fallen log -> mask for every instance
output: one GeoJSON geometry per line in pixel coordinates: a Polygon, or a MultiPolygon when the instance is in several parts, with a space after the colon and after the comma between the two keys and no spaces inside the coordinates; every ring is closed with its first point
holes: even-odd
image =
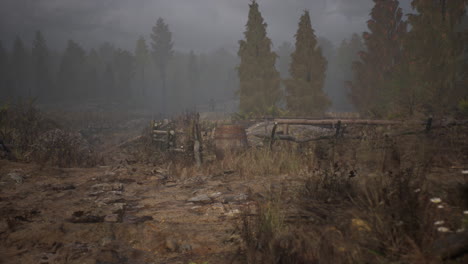
{"type": "Polygon", "coordinates": [[[316,120],[304,119],[276,119],[273,121],[279,124],[298,125],[328,125],[332,126],[337,124],[339,121],[342,124],[346,124],[367,125],[396,125],[405,123],[401,121],[379,120],[354,119],[345,120],[331,119],[316,120]]]}
{"type": "MultiPolygon", "coordinates": [[[[335,138],[335,136],[323,136],[319,137],[302,139],[298,139],[292,136],[288,135],[276,135],[275,138],[276,140],[280,140],[289,141],[297,143],[305,143],[309,142],[322,140],[331,139],[335,138]]],[[[262,134],[254,134],[253,136],[266,140],[271,140],[271,136],[262,134]]]]}
{"type": "Polygon", "coordinates": [[[168,131],[158,130],[153,130],[153,134],[156,135],[167,135],[169,132],[168,131]]]}

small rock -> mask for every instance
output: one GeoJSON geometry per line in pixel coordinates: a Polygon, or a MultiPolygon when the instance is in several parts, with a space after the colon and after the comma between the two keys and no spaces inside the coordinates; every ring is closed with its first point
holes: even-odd
{"type": "Polygon", "coordinates": [[[100,184],[96,184],[90,187],[95,191],[123,191],[124,187],[123,184],[119,183],[110,184],[104,183],[100,184]]]}
{"type": "Polygon", "coordinates": [[[116,173],[115,172],[107,171],[105,174],[105,176],[116,176],[116,173]]]}
{"type": "Polygon", "coordinates": [[[240,210],[236,209],[235,209],[233,210],[232,210],[226,213],[227,216],[232,217],[237,215],[241,213],[240,210]]]}
{"type": "Polygon", "coordinates": [[[105,216],[104,220],[105,222],[109,222],[114,223],[119,222],[119,216],[116,214],[113,214],[105,216]]]}
{"type": "Polygon", "coordinates": [[[205,204],[210,203],[212,202],[211,198],[207,195],[206,194],[202,194],[191,198],[187,200],[188,202],[199,203],[203,203],[205,204]]]}
{"type": "Polygon", "coordinates": [[[222,195],[222,193],[220,192],[215,192],[217,193],[213,193],[208,196],[212,199],[214,199],[222,195]]]}
{"type": "Polygon", "coordinates": [[[125,203],[114,203],[113,206],[114,206],[114,210],[124,210],[124,209],[126,205],[125,203]]]}
{"type": "Polygon", "coordinates": [[[22,184],[24,180],[25,176],[24,174],[17,172],[12,172],[7,175],[7,176],[11,178],[13,180],[18,184],[22,184]]]}
{"type": "Polygon", "coordinates": [[[245,201],[248,199],[248,195],[244,193],[241,193],[241,194],[233,196],[228,196],[224,197],[223,202],[224,203],[233,203],[245,201]]]}
{"type": "Polygon", "coordinates": [[[213,204],[212,208],[215,210],[217,210],[224,211],[224,207],[223,204],[219,203],[215,203],[217,204],[213,204]]]}
{"type": "Polygon", "coordinates": [[[179,246],[177,242],[173,239],[167,239],[165,243],[165,245],[166,249],[170,252],[176,252],[179,248],[179,246]]]}
{"type": "Polygon", "coordinates": [[[181,247],[181,251],[184,252],[190,251],[192,250],[192,246],[189,244],[183,244],[181,247]]]}

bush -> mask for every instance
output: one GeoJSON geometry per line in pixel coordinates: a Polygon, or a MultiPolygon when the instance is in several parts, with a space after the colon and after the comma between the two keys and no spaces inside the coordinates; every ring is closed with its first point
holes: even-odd
{"type": "Polygon", "coordinates": [[[94,154],[92,149],[79,133],[66,132],[59,129],[54,129],[41,135],[37,141],[32,147],[32,151],[28,157],[38,162],[43,166],[47,164],[62,167],[84,166],[87,167],[95,166],[97,164],[98,158],[96,154],[94,154]]]}
{"type": "Polygon", "coordinates": [[[7,144],[11,145],[16,157],[21,159],[24,154],[28,152],[35,141],[42,133],[58,126],[53,122],[45,118],[39,110],[35,106],[33,101],[19,101],[14,104],[7,104],[0,108],[0,138],[7,144]]]}

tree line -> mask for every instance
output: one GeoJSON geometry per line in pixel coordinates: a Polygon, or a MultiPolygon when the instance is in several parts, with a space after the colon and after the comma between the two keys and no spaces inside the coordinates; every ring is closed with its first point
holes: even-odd
{"type": "Polygon", "coordinates": [[[235,55],[222,48],[207,54],[174,51],[172,35],[168,25],[160,17],[148,37],[139,36],[133,51],[118,48],[108,42],[87,50],[75,40],[69,40],[64,51],[60,52],[50,49],[42,32],[38,30],[29,48],[20,37],[15,38],[12,49],[5,48],[0,40],[0,101],[13,101],[19,98],[35,98],[40,104],[55,105],[80,105],[94,103],[101,105],[114,104],[129,107],[139,107],[151,110],[156,113],[167,114],[204,107],[212,101],[221,102],[233,100],[238,81],[234,71],[237,61],[235,55]]]}
{"type": "MultiPolygon", "coordinates": [[[[339,73],[338,76],[326,76],[328,60],[324,56],[324,45],[320,45],[319,41],[311,24],[309,12],[305,11],[300,19],[294,47],[290,53],[289,65],[276,62],[278,55],[270,49],[272,44],[266,33],[267,26],[260,12],[258,3],[254,0],[250,5],[248,20],[244,34],[245,39],[240,41],[238,54],[241,60],[238,72],[240,83],[240,110],[245,113],[272,114],[284,111],[291,115],[321,116],[330,106],[329,94],[344,92],[355,109],[365,116],[378,117],[397,117],[457,112],[468,104],[468,70],[467,65],[468,29],[460,27],[466,14],[467,0],[439,1],[423,0],[412,0],[412,6],[415,12],[408,15],[408,19],[404,20],[403,12],[397,0],[375,0],[370,19],[367,23],[369,31],[362,34],[362,38],[356,35],[343,42],[336,52],[337,56],[330,58],[333,67],[328,73],[339,73]],[[334,82],[335,89],[328,89],[326,94],[324,87],[334,82]],[[281,69],[288,68],[288,74],[280,74],[276,65],[281,69]]],[[[279,52],[286,53],[290,47],[286,44],[281,46],[279,52]]]]}
{"type": "Polygon", "coordinates": [[[18,98],[35,98],[43,104],[82,104],[92,102],[99,104],[115,104],[146,108],[165,115],[190,109],[199,110],[234,110],[220,107],[213,102],[238,102],[240,112],[249,115],[273,115],[322,116],[327,110],[358,111],[364,116],[377,117],[403,117],[453,112],[463,109],[468,113],[468,29],[461,27],[468,0],[439,1],[425,0],[412,0],[413,14],[408,14],[406,21],[398,0],[376,0],[367,22],[368,30],[361,35],[353,34],[336,48],[327,39],[317,36],[308,11],[304,11],[299,21],[294,44],[285,42],[275,50],[267,34],[267,27],[257,2],[253,0],[250,6],[244,37],[239,43],[237,57],[223,48],[207,54],[175,51],[171,31],[163,19],[159,18],[147,37],[142,36],[137,40],[133,51],[118,48],[109,42],[87,50],[74,40],[69,40],[63,53],[49,49],[45,38],[39,30],[29,48],[18,36],[9,50],[0,43],[0,101],[18,98]]]}

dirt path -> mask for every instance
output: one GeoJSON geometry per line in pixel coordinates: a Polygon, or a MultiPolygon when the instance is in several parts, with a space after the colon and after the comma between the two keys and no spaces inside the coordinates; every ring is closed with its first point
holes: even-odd
{"type": "Polygon", "coordinates": [[[236,175],[198,176],[185,179],[177,179],[169,175],[165,171],[139,165],[129,165],[124,163],[111,167],[103,167],[88,169],[62,169],[48,168],[41,170],[35,165],[13,163],[0,160],[0,263],[50,263],[192,263],[243,263],[237,256],[239,237],[236,230],[242,208],[252,203],[249,192],[264,185],[260,182],[240,180],[236,175]]]}

